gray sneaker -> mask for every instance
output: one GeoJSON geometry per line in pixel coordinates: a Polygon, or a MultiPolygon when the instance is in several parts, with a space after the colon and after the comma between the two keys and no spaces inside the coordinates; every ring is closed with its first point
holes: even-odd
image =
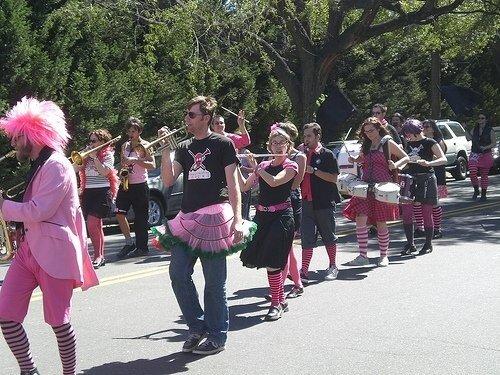
{"type": "Polygon", "coordinates": [[[203,334],[190,334],[187,339],[184,343],[183,346],[182,351],[188,353],[193,351],[200,343],[203,339],[205,335],[203,334]]]}
{"type": "Polygon", "coordinates": [[[325,274],[324,279],[327,280],[334,280],[337,278],[339,271],[336,266],[333,265],[325,270],[325,274]]]}
{"type": "Polygon", "coordinates": [[[369,265],[370,263],[368,258],[360,255],[359,255],[354,259],[346,263],[347,266],[362,266],[369,265]]]}
{"type": "Polygon", "coordinates": [[[193,354],[204,355],[210,355],[218,353],[224,350],[226,346],[222,345],[215,342],[210,339],[206,339],[203,343],[199,344],[192,352],[193,354]]]}

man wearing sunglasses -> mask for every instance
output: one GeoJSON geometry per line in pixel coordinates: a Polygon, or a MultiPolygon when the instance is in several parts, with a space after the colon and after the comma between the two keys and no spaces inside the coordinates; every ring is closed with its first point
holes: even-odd
{"type": "Polygon", "coordinates": [[[395,142],[399,145],[402,145],[402,141],[400,135],[399,135],[397,130],[386,120],[387,106],[384,105],[379,103],[377,103],[372,106],[372,116],[376,117],[381,123],[389,132],[394,141],[395,142]]]}
{"type": "MultiPolygon", "coordinates": [[[[171,150],[167,146],[162,153],[162,168],[161,175],[165,186],[171,186],[183,172],[183,197],[179,214],[167,223],[164,234],[159,234],[158,241],[165,249],[171,251],[170,274],[173,289],[180,308],[189,328],[189,334],[181,351],[202,355],[214,354],[224,350],[229,326],[229,318],[226,291],[226,280],[227,274],[226,255],[242,250],[249,239],[244,233],[249,234],[250,222],[242,222],[240,191],[236,176],[236,168],[239,163],[232,142],[227,138],[211,131],[209,127],[217,104],[214,98],[203,96],[197,96],[188,103],[185,118],[186,129],[193,137],[181,143],[175,153],[175,159],[171,160],[171,150]],[[204,309],[200,305],[197,291],[192,279],[193,269],[199,257],[205,278],[204,309]]],[[[170,130],[165,127],[159,130],[160,137],[170,130]]]]}

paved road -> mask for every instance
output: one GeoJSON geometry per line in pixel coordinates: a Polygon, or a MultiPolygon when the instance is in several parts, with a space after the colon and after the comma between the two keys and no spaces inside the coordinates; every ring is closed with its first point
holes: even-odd
{"type": "MultiPolygon", "coordinates": [[[[450,183],[451,197],[446,200],[444,228],[446,237],[435,242],[435,251],[429,255],[402,260],[397,254],[403,245],[401,224],[391,228],[391,265],[386,268],[375,268],[377,242],[370,239],[372,265],[358,268],[342,267],[337,281],[321,281],[321,272],[314,272],[315,283],[307,288],[304,296],[290,302],[290,311],[278,322],[263,322],[269,304],[262,298],[267,292],[266,272],[244,269],[236,256],[228,261],[231,327],[226,351],[216,356],[204,358],[178,352],[187,333],[168,281],[168,255],[159,251],[148,257],[111,263],[99,270],[102,282],[100,286],[84,293],[74,293],[73,320],[78,336],[78,368],[81,374],[104,375],[144,374],[155,375],[188,372],[192,374],[247,374],[253,372],[264,374],[496,374],[500,374],[500,277],[497,268],[500,258],[500,188],[493,188],[488,202],[482,204],[467,202],[471,192],[468,181],[450,183]]],[[[50,328],[42,323],[42,307],[39,293],[35,292],[26,324],[35,358],[43,374],[60,374],[60,368],[55,341],[50,328]]],[[[338,258],[339,264],[349,261],[357,251],[352,224],[340,218],[338,231],[341,235],[338,258]]],[[[16,365],[4,341],[0,340],[1,375],[19,374],[16,365]]],[[[323,270],[328,262],[324,246],[315,251],[311,270],[323,270]]],[[[120,235],[107,236],[109,258],[122,247],[120,235]]],[[[195,269],[195,283],[202,288],[201,268],[195,269]]],[[[500,176],[492,176],[491,185],[500,186],[500,176]]],[[[6,266],[0,266],[0,281],[5,274],[6,266]]]]}

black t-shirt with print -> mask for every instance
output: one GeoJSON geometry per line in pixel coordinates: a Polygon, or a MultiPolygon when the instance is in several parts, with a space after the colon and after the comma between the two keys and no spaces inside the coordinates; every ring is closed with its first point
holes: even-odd
{"type": "Polygon", "coordinates": [[[408,173],[412,175],[419,173],[430,173],[434,172],[433,167],[428,167],[422,166],[416,163],[410,162],[413,160],[422,159],[428,161],[432,161],[434,156],[432,148],[437,142],[433,139],[427,138],[417,141],[407,141],[406,151],[409,157],[410,157],[410,161],[408,169],[408,173]]]}
{"type": "Polygon", "coordinates": [[[227,138],[212,132],[208,137],[200,140],[192,138],[181,143],[175,153],[175,160],[182,166],[183,174],[183,196],[181,206],[181,210],[186,213],[195,211],[203,207],[227,201],[227,196],[225,192],[227,185],[225,174],[225,167],[234,163],[239,164],[232,142],[227,138]]]}

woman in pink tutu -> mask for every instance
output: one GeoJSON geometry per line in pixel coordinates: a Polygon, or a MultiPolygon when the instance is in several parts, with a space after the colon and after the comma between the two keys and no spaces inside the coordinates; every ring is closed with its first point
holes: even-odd
{"type": "MultiPolygon", "coordinates": [[[[359,134],[363,142],[361,153],[355,158],[349,156],[349,162],[361,164],[362,168],[362,180],[371,184],[376,183],[393,181],[393,171],[405,165],[409,159],[405,152],[392,140],[387,131],[377,118],[371,116],[363,122],[359,134]],[[393,156],[397,161],[392,161],[393,156]]],[[[356,221],[356,232],[360,254],[353,260],[347,263],[348,266],[359,266],[368,265],[367,249],[368,235],[367,226],[376,224],[380,255],[378,265],[383,267],[388,265],[389,232],[386,222],[398,219],[399,215],[399,205],[391,204],[378,201],[369,193],[366,199],[353,196],[344,209],[343,214],[346,218],[356,221]]]]}
{"type": "Polygon", "coordinates": [[[294,236],[294,218],[290,195],[294,179],[298,172],[298,164],[288,159],[288,154],[293,145],[287,132],[273,124],[268,142],[268,150],[278,155],[271,160],[261,162],[247,180],[239,173],[239,181],[242,192],[248,190],[257,180],[259,184],[259,197],[254,220],[257,225],[257,231],[246,249],[242,251],[240,258],[245,266],[251,268],[266,268],[271,292],[271,306],[265,319],[271,321],[279,319],[288,308],[284,297],[282,272],[287,263],[294,236]]]}

